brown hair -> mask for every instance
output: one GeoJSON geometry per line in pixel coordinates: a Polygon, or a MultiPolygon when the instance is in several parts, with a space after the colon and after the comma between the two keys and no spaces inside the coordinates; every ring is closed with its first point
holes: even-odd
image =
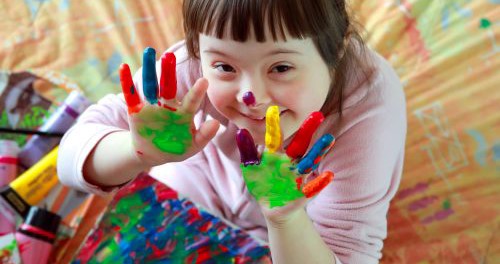
{"type": "Polygon", "coordinates": [[[325,116],[337,110],[340,116],[342,113],[343,93],[351,72],[355,69],[362,69],[364,74],[367,75],[367,68],[361,58],[365,50],[365,45],[355,25],[349,15],[344,0],[184,0],[183,9],[184,27],[188,52],[191,58],[199,58],[199,33],[213,35],[222,39],[227,32],[233,40],[243,42],[247,40],[251,34],[253,29],[257,41],[262,42],[266,40],[266,23],[274,41],[280,38],[286,40],[285,32],[294,38],[312,38],[320,54],[330,70],[332,82],[328,95],[321,110],[325,116]],[[230,29],[226,29],[226,25],[230,25],[230,29]],[[358,45],[353,44],[354,40],[358,45]]]}

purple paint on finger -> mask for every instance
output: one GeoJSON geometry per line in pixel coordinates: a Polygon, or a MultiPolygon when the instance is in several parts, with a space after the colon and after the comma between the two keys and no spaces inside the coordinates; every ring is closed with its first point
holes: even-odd
{"type": "Polygon", "coordinates": [[[252,92],[250,91],[248,92],[246,92],[243,96],[243,101],[247,106],[251,106],[255,105],[255,98],[252,92]]]}
{"type": "Polygon", "coordinates": [[[241,162],[244,166],[251,165],[255,165],[260,163],[260,161],[258,157],[257,149],[254,142],[252,137],[248,131],[249,130],[243,129],[239,129],[237,132],[236,137],[237,145],[239,149],[240,154],[241,162]]]}

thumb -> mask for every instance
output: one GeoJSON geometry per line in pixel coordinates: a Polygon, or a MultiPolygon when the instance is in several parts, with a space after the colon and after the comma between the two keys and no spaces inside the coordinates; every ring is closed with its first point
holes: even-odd
{"type": "Polygon", "coordinates": [[[198,149],[202,149],[216,134],[219,128],[220,124],[218,120],[210,120],[208,121],[203,123],[194,135],[194,144],[198,149]]]}

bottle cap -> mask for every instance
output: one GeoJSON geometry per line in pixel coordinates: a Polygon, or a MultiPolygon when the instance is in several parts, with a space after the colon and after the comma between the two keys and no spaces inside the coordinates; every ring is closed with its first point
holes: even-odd
{"type": "Polygon", "coordinates": [[[49,232],[55,234],[56,234],[58,228],[61,220],[60,216],[49,211],[36,206],[32,206],[24,222],[25,224],[33,226],[49,232]]]}
{"type": "Polygon", "coordinates": [[[20,149],[16,141],[10,140],[0,140],[0,157],[2,156],[17,157],[20,150],[20,149]]]}
{"type": "Polygon", "coordinates": [[[77,114],[80,114],[87,108],[91,105],[91,103],[83,94],[78,91],[72,91],[64,101],[64,104],[69,107],[73,110],[77,112],[77,114]]]}

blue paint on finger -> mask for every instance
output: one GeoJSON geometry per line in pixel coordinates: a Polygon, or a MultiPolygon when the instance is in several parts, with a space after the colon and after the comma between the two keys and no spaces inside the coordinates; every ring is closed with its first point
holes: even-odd
{"type": "Polygon", "coordinates": [[[144,95],[147,101],[152,105],[157,104],[158,100],[158,82],[156,72],[156,52],[152,47],[148,47],[144,50],[143,57],[143,66],[142,71],[143,85],[143,89],[144,95]]]}
{"type": "Polygon", "coordinates": [[[298,163],[297,168],[299,174],[305,174],[310,172],[318,167],[320,162],[322,158],[329,150],[333,146],[335,139],[333,135],[329,134],[325,134],[317,141],[315,143],[311,149],[302,160],[298,163]]]}

